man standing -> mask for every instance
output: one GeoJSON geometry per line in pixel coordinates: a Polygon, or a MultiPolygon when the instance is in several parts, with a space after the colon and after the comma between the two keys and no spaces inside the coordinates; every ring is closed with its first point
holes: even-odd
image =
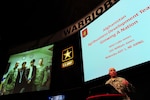
{"type": "Polygon", "coordinates": [[[27,67],[26,66],[26,62],[23,62],[22,65],[22,67],[18,69],[18,74],[16,80],[14,91],[14,93],[21,93],[25,91],[25,88],[27,84],[27,81],[25,77],[25,72],[27,67]]]}
{"type": "Polygon", "coordinates": [[[17,69],[19,65],[19,61],[18,60],[15,64],[14,68],[11,70],[9,72],[4,82],[2,88],[3,86],[3,88],[4,94],[3,92],[4,95],[8,94],[12,94],[14,89],[16,80],[18,73],[18,69],[17,69]]]}
{"type": "Polygon", "coordinates": [[[33,89],[33,83],[35,79],[36,73],[36,67],[34,63],[35,63],[35,59],[33,59],[32,61],[31,59],[30,65],[28,69],[26,69],[25,75],[26,81],[27,79],[27,83],[26,90],[24,91],[28,92],[33,91],[32,87],[33,89]]]}
{"type": "Polygon", "coordinates": [[[46,67],[43,63],[43,58],[40,58],[39,60],[39,64],[37,65],[36,72],[36,76],[34,82],[34,91],[46,90],[49,88],[45,88],[45,85],[47,81],[48,76],[47,73],[46,67]]]}
{"type": "Polygon", "coordinates": [[[131,88],[134,88],[131,83],[128,82],[125,78],[117,76],[117,74],[116,69],[112,67],[113,68],[109,68],[109,73],[110,79],[107,80],[105,84],[109,84],[115,88],[118,92],[124,95],[125,95],[123,99],[124,100],[131,100],[130,96],[128,95],[132,92],[133,92],[131,88]]]}

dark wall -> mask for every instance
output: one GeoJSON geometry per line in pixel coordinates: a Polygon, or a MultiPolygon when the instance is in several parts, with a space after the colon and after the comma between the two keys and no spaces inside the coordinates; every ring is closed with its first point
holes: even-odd
{"type": "Polygon", "coordinates": [[[80,57],[81,52],[80,47],[79,38],[78,34],[76,34],[67,39],[65,39],[56,43],[54,48],[53,51],[54,53],[53,58],[52,75],[52,83],[53,81],[51,88],[52,89],[55,91],[62,90],[64,90],[72,88],[80,87],[82,84],[82,67],[81,65],[82,61],[80,57]],[[64,58],[63,59],[64,54],[68,49],[70,53],[71,51],[70,58],[68,57],[65,62],[63,62],[64,58]],[[62,68],[62,64],[69,61],[73,61],[73,65],[72,65],[62,68]]]}
{"type": "Polygon", "coordinates": [[[4,43],[4,42],[0,40],[0,67],[1,65],[0,74],[0,80],[2,76],[5,72],[6,67],[5,67],[7,64],[8,55],[7,54],[8,48],[6,47],[7,43],[4,43]]]}

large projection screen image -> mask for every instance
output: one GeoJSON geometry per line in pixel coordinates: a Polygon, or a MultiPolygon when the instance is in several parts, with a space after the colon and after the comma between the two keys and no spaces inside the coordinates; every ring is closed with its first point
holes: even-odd
{"type": "Polygon", "coordinates": [[[120,0],[114,5],[104,13],[97,18],[92,22],[85,27],[80,31],[81,43],[82,51],[84,76],[84,80],[85,82],[104,76],[109,73],[108,72],[109,67],[114,67],[118,70],[117,71],[126,69],[130,67],[130,68],[139,64],[144,63],[150,61],[150,41],[149,37],[150,31],[150,20],[149,22],[150,14],[150,4],[149,0],[120,0]]]}
{"type": "Polygon", "coordinates": [[[52,63],[53,51],[53,44],[50,45],[30,50],[23,52],[10,55],[8,61],[8,66],[3,76],[3,78],[1,81],[1,94],[4,95],[12,94],[17,93],[22,93],[29,92],[46,90],[50,89],[50,75],[52,63]]]}

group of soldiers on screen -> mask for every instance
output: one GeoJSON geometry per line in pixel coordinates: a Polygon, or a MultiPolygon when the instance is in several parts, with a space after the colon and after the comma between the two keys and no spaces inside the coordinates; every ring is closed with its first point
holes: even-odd
{"type": "Polygon", "coordinates": [[[42,58],[40,59],[39,60],[39,64],[35,65],[35,59],[32,59],[30,62],[30,67],[26,67],[27,62],[26,61],[22,63],[21,68],[18,68],[18,67],[20,63],[18,62],[16,62],[14,68],[11,70],[9,72],[5,78],[4,81],[1,82],[1,89],[0,87],[1,95],[13,94],[16,93],[21,93],[34,91],[38,91],[45,90],[49,89],[50,73],[50,69],[49,67],[51,66],[45,66],[43,63],[43,58],[42,58]]]}

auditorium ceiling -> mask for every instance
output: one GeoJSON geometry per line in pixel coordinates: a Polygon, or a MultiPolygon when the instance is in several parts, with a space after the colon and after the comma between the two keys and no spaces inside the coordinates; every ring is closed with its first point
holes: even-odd
{"type": "Polygon", "coordinates": [[[103,1],[104,0],[52,0],[24,0],[23,2],[17,1],[19,2],[9,1],[11,2],[5,1],[4,0],[2,4],[1,21],[2,19],[1,27],[0,42],[6,44],[7,42],[7,47],[12,46],[14,46],[44,37],[50,34],[54,34],[58,31],[65,28],[83,17],[87,14],[103,1]]]}

